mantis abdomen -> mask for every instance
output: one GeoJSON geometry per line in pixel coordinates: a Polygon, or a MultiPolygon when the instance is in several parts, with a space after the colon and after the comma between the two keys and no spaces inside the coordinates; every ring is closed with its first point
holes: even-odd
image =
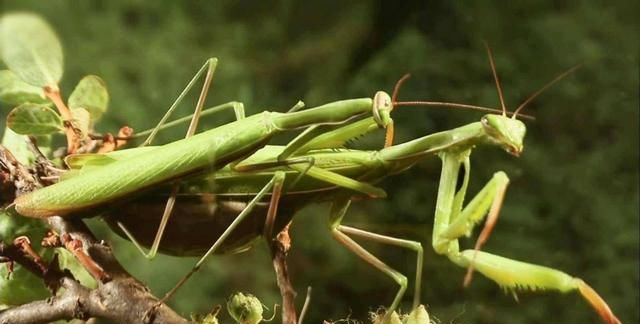
{"type": "Polygon", "coordinates": [[[227,124],[191,137],[164,145],[142,156],[115,162],[104,167],[88,171],[84,174],[18,197],[15,201],[16,210],[22,215],[32,217],[64,216],[76,211],[104,204],[168,181],[208,170],[216,170],[232,161],[246,157],[265,144],[270,138],[274,130],[271,124],[270,113],[266,112],[262,114],[252,116],[235,123],[227,124]],[[83,188],[82,192],[77,188],[83,188]]]}

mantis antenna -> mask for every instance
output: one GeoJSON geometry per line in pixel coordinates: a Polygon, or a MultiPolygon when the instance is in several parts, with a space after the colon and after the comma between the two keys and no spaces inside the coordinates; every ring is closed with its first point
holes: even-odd
{"type": "MultiPolygon", "coordinates": [[[[516,119],[519,112],[529,103],[539,95],[551,86],[576,70],[582,66],[582,64],[578,64],[561,73],[527,98],[523,103],[518,106],[512,115],[512,119],[516,119]]],[[[503,94],[495,66],[492,53],[490,48],[486,41],[484,43],[488,54],[489,60],[494,78],[498,92],[501,104],[503,111],[503,116],[506,116],[506,107],[503,94]]]]}
{"type": "MultiPolygon", "coordinates": [[[[392,95],[392,107],[394,108],[398,106],[430,106],[443,107],[467,109],[495,113],[502,113],[502,115],[514,115],[516,114],[507,112],[503,102],[500,87],[497,87],[501,97],[502,109],[498,109],[474,105],[449,102],[431,101],[397,101],[399,90],[402,85],[411,76],[408,72],[400,78],[395,84],[392,95]]],[[[387,128],[385,139],[385,147],[390,147],[393,143],[394,129],[391,123],[387,128]]],[[[529,115],[521,114],[521,118],[535,120],[535,117],[529,115]]],[[[494,71],[494,76],[496,76],[494,71]]]]}
{"type": "Polygon", "coordinates": [[[529,97],[515,110],[513,116],[511,117],[515,119],[518,114],[526,105],[552,85],[559,81],[568,75],[572,73],[581,67],[583,67],[581,63],[570,68],[557,76],[529,97]]]}
{"type": "MultiPolygon", "coordinates": [[[[492,53],[490,48],[486,41],[485,40],[484,44],[486,48],[491,68],[492,72],[496,85],[502,109],[502,115],[506,117],[506,107],[503,94],[502,91],[497,73],[494,62],[492,53]]],[[[515,112],[514,115],[515,117],[515,112]]]]}

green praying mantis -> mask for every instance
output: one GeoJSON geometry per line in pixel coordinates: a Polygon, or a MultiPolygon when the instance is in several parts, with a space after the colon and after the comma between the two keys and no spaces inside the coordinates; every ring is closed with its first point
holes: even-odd
{"type": "MultiPolygon", "coordinates": [[[[446,256],[458,266],[474,268],[506,289],[527,289],[556,290],[564,293],[578,290],[596,310],[606,323],[619,323],[603,299],[583,281],[555,269],[522,262],[479,251],[481,243],[486,240],[497,217],[508,181],[507,175],[499,171],[463,209],[463,204],[470,176],[469,154],[475,145],[495,145],[514,155],[521,153],[525,127],[517,120],[500,115],[486,115],[481,121],[450,130],[429,135],[401,144],[374,151],[322,149],[309,152],[304,157],[313,158],[315,167],[366,183],[375,183],[386,177],[406,170],[427,156],[438,155],[443,163],[437,201],[432,244],[437,253],[446,256]],[[474,250],[459,251],[458,238],[469,233],[488,213],[490,218],[474,250]],[[461,165],[465,170],[463,186],[456,192],[455,187],[461,165]]],[[[413,307],[419,305],[420,287],[422,268],[422,248],[420,243],[377,234],[341,224],[352,200],[358,197],[358,193],[307,176],[296,182],[297,172],[276,167],[259,173],[244,173],[225,168],[205,179],[188,182],[182,189],[174,212],[181,216],[173,218],[160,247],[163,252],[176,255],[205,255],[198,262],[199,266],[210,253],[230,253],[245,251],[257,237],[272,230],[279,231],[289,222],[297,211],[311,203],[328,201],[332,204],[328,226],[335,239],[369,263],[396,281],[400,287],[389,310],[394,311],[406,288],[406,277],[372,255],[351,239],[347,235],[413,250],[417,253],[415,289],[413,307]],[[278,200],[277,215],[272,229],[264,229],[272,205],[248,200],[255,197],[263,183],[269,180],[275,172],[285,172],[284,193],[278,200]],[[216,185],[217,208],[215,212],[200,188],[207,188],[214,178],[216,185]],[[251,207],[250,213],[242,213],[243,219],[237,215],[251,207]],[[186,232],[194,239],[183,239],[186,232]]],[[[126,236],[138,238],[137,244],[150,246],[154,233],[153,228],[145,225],[158,223],[158,207],[167,196],[159,190],[108,214],[107,221],[116,231],[123,224],[132,231],[126,236]]],[[[240,164],[241,168],[273,162],[284,146],[266,146],[240,164]]]]}
{"type": "MultiPolygon", "coordinates": [[[[146,149],[98,168],[92,168],[59,183],[18,198],[15,203],[16,210],[25,216],[40,217],[78,213],[185,176],[201,174],[203,170],[214,172],[219,209],[229,211],[208,219],[188,207],[172,220],[172,225],[165,231],[168,220],[166,208],[152,244],[152,255],[160,247],[180,253],[198,253],[216,240],[193,270],[198,268],[204,259],[213,252],[240,251],[254,238],[262,234],[268,235],[286,225],[297,210],[314,201],[333,201],[329,227],[338,241],[399,283],[400,288],[389,310],[389,314],[397,307],[407,287],[406,277],[388,266],[365,250],[346,235],[350,235],[412,249],[418,253],[416,287],[414,306],[418,304],[422,258],[422,249],[419,243],[380,235],[340,225],[353,197],[359,193],[369,197],[384,197],[384,191],[372,185],[388,175],[403,171],[426,156],[437,154],[443,162],[432,242],[436,252],[447,256],[457,265],[474,269],[507,288],[531,287],[567,291],[579,290],[609,324],[618,322],[604,301],[585,282],[556,270],[516,261],[479,251],[496,221],[508,180],[504,172],[498,172],[469,204],[463,208],[470,171],[469,156],[474,145],[494,144],[514,155],[521,154],[526,127],[514,117],[523,105],[509,118],[503,105],[503,115],[487,115],[479,122],[424,137],[377,151],[326,150],[350,137],[383,125],[392,125],[388,114],[394,102],[387,94],[379,92],[374,99],[361,99],[337,102],[313,109],[285,114],[267,113],[244,118],[240,104],[232,105],[239,120],[223,126],[165,146],[146,149]],[[487,224],[474,250],[459,251],[457,238],[468,233],[488,212],[487,224]],[[285,147],[264,146],[275,132],[319,124],[328,125],[310,127],[291,143],[285,147]],[[172,239],[172,234],[186,229],[225,229],[221,234],[209,232],[206,244],[189,240],[172,239]],[[375,116],[329,131],[333,124],[348,121],[354,116],[366,114],[371,109],[375,116]],[[455,187],[460,167],[465,169],[463,185],[457,192],[455,187]],[[141,176],[142,167],[149,168],[156,164],[162,167],[141,176]],[[214,152],[203,150],[206,144],[214,144],[214,152]],[[263,199],[270,195],[272,203],[264,204],[263,199]],[[159,238],[164,230],[165,237],[161,246],[159,238]]],[[[148,245],[148,226],[138,226],[146,219],[129,217],[124,213],[109,221],[122,229],[133,229],[127,236],[142,239],[142,245],[148,245]]],[[[174,188],[169,198],[171,209],[190,205],[174,204],[178,190],[174,188]]],[[[216,63],[209,61],[207,80],[216,63]]],[[[202,106],[203,91],[198,106],[202,106]]]]}

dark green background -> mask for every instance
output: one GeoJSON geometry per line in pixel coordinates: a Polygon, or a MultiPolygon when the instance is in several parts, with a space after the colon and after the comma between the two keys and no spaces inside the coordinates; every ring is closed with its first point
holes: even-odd
{"type": "MultiPolygon", "coordinates": [[[[101,131],[114,131],[124,123],[141,131],[152,126],[207,57],[217,56],[220,62],[208,104],[237,100],[244,102],[250,114],[266,109],[283,111],[302,98],[309,106],[346,98],[370,96],[378,89],[390,90],[396,80],[407,71],[414,75],[401,91],[401,98],[440,100],[499,106],[482,41],[486,40],[493,49],[507,102],[511,109],[560,72],[582,62],[583,68],[553,87],[526,109],[538,119],[527,123],[528,133],[522,158],[513,158],[494,148],[480,148],[473,153],[471,192],[476,192],[496,170],[505,170],[512,179],[500,220],[485,250],[509,257],[554,267],[583,278],[601,294],[624,323],[639,322],[638,231],[638,89],[637,2],[572,1],[466,2],[430,1],[324,1],[320,2],[268,1],[191,1],[20,1],[3,1],[2,10],[28,10],[42,14],[58,32],[65,51],[65,73],[61,87],[66,96],[84,74],[97,74],[106,81],[111,95],[110,111],[99,127],[101,131]]],[[[381,184],[390,194],[385,201],[356,203],[345,222],[381,233],[422,241],[427,253],[422,301],[441,323],[597,323],[599,319],[577,294],[519,293],[519,302],[479,274],[469,288],[461,288],[464,271],[431,251],[430,237],[440,164],[431,157],[426,162],[381,184]]],[[[314,288],[308,323],[345,318],[366,319],[366,312],[390,303],[397,285],[334,243],[325,227],[327,205],[308,207],[294,222],[290,270],[301,306],[306,285],[314,288]]],[[[181,313],[205,312],[236,290],[255,293],[268,307],[280,301],[266,246],[261,243],[248,253],[213,258],[171,302],[181,313]]],[[[159,296],[168,290],[195,260],[166,257],[147,262],[121,240],[109,237],[121,262],[159,296]]],[[[395,113],[399,142],[478,120],[478,113],[445,109],[402,108],[395,113]]],[[[372,244],[366,247],[412,278],[415,254],[372,244]]],[[[379,135],[356,142],[356,147],[376,148],[382,144],[379,135]]],[[[408,294],[403,305],[405,310],[412,300],[408,294]]],[[[180,136],[176,133],[163,139],[167,142],[180,136]]],[[[184,105],[184,115],[192,105],[184,105]]]]}

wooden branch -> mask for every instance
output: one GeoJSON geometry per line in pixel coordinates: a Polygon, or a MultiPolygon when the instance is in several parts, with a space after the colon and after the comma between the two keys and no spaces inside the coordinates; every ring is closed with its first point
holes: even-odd
{"type": "MultiPolygon", "coordinates": [[[[63,320],[79,319],[86,320],[92,317],[99,317],[113,320],[122,323],[140,323],[146,312],[157,303],[157,299],[151,295],[144,286],[131,277],[114,280],[95,289],[90,289],[83,286],[78,282],[65,276],[60,285],[65,288],[62,293],[46,300],[36,301],[0,312],[0,323],[47,323],[58,320],[63,320]]],[[[166,306],[157,308],[153,323],[189,323],[181,317],[166,306]]]]}
{"type": "MultiPolygon", "coordinates": [[[[59,320],[81,319],[85,320],[92,317],[98,317],[124,323],[141,323],[145,317],[149,323],[188,323],[188,321],[177,314],[165,304],[159,304],[159,299],[152,295],[147,287],[128,274],[113,255],[110,247],[95,238],[83,222],[79,219],[67,219],[60,217],[49,217],[46,221],[51,229],[66,241],[74,244],[64,244],[68,247],[73,247],[72,252],[78,257],[93,264],[89,270],[97,281],[98,287],[94,289],[84,287],[67,272],[60,271],[55,265],[46,269],[23,253],[19,246],[0,243],[0,257],[16,262],[43,279],[48,287],[57,286],[65,288],[58,294],[46,300],[37,301],[0,311],[0,323],[47,323],[59,320]]],[[[0,171],[3,175],[3,179],[11,179],[16,195],[41,187],[37,180],[4,147],[0,146],[0,171]]]]}

